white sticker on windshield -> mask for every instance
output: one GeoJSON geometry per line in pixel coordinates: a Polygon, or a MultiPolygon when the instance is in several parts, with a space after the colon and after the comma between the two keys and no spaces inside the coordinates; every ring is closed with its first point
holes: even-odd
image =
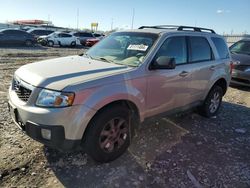
{"type": "Polygon", "coordinates": [[[131,50],[146,51],[148,47],[149,46],[142,44],[138,44],[140,45],[136,44],[130,44],[127,49],[127,50],[131,50]]]}

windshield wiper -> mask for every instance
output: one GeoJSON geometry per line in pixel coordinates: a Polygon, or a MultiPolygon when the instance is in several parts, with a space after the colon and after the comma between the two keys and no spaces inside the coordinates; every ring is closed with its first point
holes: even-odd
{"type": "Polygon", "coordinates": [[[90,55],[86,53],[81,53],[83,54],[79,54],[79,56],[84,56],[90,59],[93,59],[91,55],[90,57],[90,55]]]}
{"type": "Polygon", "coordinates": [[[95,59],[98,60],[104,61],[110,63],[115,63],[111,60],[103,57],[100,57],[95,59]]]}

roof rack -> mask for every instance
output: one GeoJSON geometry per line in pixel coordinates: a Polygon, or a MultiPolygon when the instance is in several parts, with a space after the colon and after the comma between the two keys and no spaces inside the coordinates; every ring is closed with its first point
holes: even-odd
{"type": "Polygon", "coordinates": [[[215,33],[215,31],[211,29],[198,27],[187,26],[183,26],[169,25],[159,25],[155,26],[142,26],[137,29],[141,29],[149,28],[156,29],[174,29],[180,31],[187,31],[202,32],[208,32],[215,33]]]}

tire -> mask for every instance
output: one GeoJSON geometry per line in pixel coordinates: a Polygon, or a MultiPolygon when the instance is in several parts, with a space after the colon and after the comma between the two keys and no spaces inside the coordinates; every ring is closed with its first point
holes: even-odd
{"type": "Polygon", "coordinates": [[[47,41],[43,40],[40,42],[39,42],[42,46],[46,46],[47,45],[47,41]]]}
{"type": "Polygon", "coordinates": [[[200,114],[204,116],[209,118],[215,116],[218,112],[220,108],[221,103],[223,95],[223,90],[220,86],[216,85],[212,87],[212,88],[208,94],[203,104],[200,108],[199,110],[200,114]]]}
{"type": "Polygon", "coordinates": [[[50,41],[47,42],[48,46],[53,47],[54,46],[54,42],[50,40],[50,41]]]}
{"type": "Polygon", "coordinates": [[[76,42],[74,41],[70,43],[72,44],[69,46],[74,47],[76,46],[76,42]]]}
{"type": "Polygon", "coordinates": [[[86,133],[85,141],[86,151],[95,161],[103,163],[112,161],[119,157],[126,151],[130,144],[131,135],[130,132],[130,115],[129,117],[130,111],[125,107],[116,105],[111,107],[107,108],[99,112],[90,123],[88,126],[89,127],[86,133]]]}
{"type": "Polygon", "coordinates": [[[25,46],[29,47],[33,46],[33,42],[30,40],[26,40],[25,42],[25,46]]]}

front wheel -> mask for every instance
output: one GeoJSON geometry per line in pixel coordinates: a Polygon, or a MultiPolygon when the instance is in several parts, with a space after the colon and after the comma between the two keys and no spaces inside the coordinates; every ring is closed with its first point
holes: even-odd
{"type": "Polygon", "coordinates": [[[217,85],[215,85],[210,91],[204,102],[204,104],[200,107],[200,111],[202,115],[206,117],[210,117],[214,116],[218,113],[221,103],[223,95],[223,91],[221,87],[217,85]]]}
{"type": "Polygon", "coordinates": [[[89,128],[87,132],[85,145],[86,144],[87,153],[95,160],[99,162],[108,162],[113,160],[117,158],[124,153],[127,149],[130,143],[130,124],[129,111],[126,107],[120,106],[112,106],[111,108],[107,108],[98,113],[90,123],[89,128]]]}

